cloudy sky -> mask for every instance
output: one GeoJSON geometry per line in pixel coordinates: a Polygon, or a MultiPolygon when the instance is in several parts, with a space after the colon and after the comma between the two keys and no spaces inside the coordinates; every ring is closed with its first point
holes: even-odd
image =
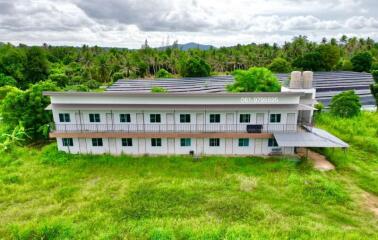
{"type": "Polygon", "coordinates": [[[79,46],[83,44],[118,47],[139,48],[146,38],[151,46],[161,46],[167,42],[171,43],[176,39],[179,43],[196,42],[218,46],[226,46],[256,42],[282,43],[300,34],[306,35],[312,40],[320,40],[323,36],[329,37],[339,37],[343,34],[350,36],[365,37],[369,36],[378,41],[378,0],[138,0],[0,0],[0,42],[22,43],[37,45],[44,43],[55,45],[75,45],[79,46]]]}

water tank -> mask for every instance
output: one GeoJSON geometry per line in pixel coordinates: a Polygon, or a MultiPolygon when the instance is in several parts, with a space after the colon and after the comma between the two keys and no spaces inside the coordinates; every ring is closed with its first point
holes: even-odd
{"type": "Polygon", "coordinates": [[[303,87],[304,89],[308,89],[312,88],[313,82],[313,72],[311,71],[304,71],[303,74],[303,87]]]}
{"type": "Polygon", "coordinates": [[[289,83],[289,88],[298,89],[302,88],[301,73],[300,71],[293,71],[291,74],[290,85],[289,83]]]}

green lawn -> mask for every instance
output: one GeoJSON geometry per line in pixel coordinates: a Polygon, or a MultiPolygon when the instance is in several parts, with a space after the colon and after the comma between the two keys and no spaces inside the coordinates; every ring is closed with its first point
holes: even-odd
{"type": "Polygon", "coordinates": [[[378,196],[378,144],[378,115],[365,113],[360,117],[347,121],[333,118],[326,115],[318,118],[318,123],[347,141],[354,140],[346,155],[340,150],[326,151],[337,167],[336,171],[324,173],[313,170],[307,162],[292,158],[277,159],[208,157],[195,161],[189,157],[151,157],[71,156],[56,152],[54,143],[41,150],[34,148],[19,148],[0,157],[0,239],[193,239],[378,239],[378,218],[370,210],[363,197],[366,192],[378,196]]]}

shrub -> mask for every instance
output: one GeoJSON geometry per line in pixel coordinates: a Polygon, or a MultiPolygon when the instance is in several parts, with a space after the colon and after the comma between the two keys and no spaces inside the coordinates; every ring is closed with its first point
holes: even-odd
{"type": "Polygon", "coordinates": [[[341,69],[344,71],[352,71],[353,69],[353,65],[351,61],[349,60],[343,60],[342,63],[341,69]]]}
{"type": "Polygon", "coordinates": [[[17,82],[16,81],[13,77],[4,75],[3,73],[0,73],[0,87],[9,85],[10,86],[16,86],[17,82]]]}
{"type": "Polygon", "coordinates": [[[9,92],[14,91],[19,91],[19,89],[15,87],[11,86],[2,86],[4,87],[0,87],[0,102],[4,99],[9,92]]]}
{"type": "Polygon", "coordinates": [[[371,68],[373,58],[371,54],[368,52],[362,52],[357,54],[352,57],[351,61],[353,65],[353,69],[354,71],[363,72],[369,72],[371,68]]]}
{"type": "Polygon", "coordinates": [[[53,73],[55,74],[50,74],[49,79],[54,82],[55,82],[57,86],[62,87],[66,86],[68,83],[68,77],[63,73],[53,73]]]}
{"type": "Polygon", "coordinates": [[[211,69],[210,65],[202,59],[198,57],[192,57],[187,60],[181,63],[181,75],[185,77],[206,77],[210,75],[211,69]]]}
{"type": "Polygon", "coordinates": [[[371,73],[376,84],[378,84],[378,70],[372,70],[371,73]]]}
{"type": "Polygon", "coordinates": [[[314,107],[316,108],[318,113],[321,113],[324,108],[324,104],[321,102],[317,102],[314,107]]]}
{"type": "Polygon", "coordinates": [[[278,57],[279,58],[275,58],[269,66],[269,70],[276,73],[287,73],[291,71],[291,65],[286,59],[278,57]]]}
{"type": "Polygon", "coordinates": [[[70,155],[64,152],[60,151],[58,151],[56,143],[48,145],[44,147],[43,147],[41,156],[40,161],[45,164],[58,165],[67,163],[70,159],[70,155]]]}
{"type": "Polygon", "coordinates": [[[171,78],[172,76],[173,75],[166,70],[162,68],[162,69],[159,70],[155,75],[156,78],[171,78]]]}
{"type": "Polygon", "coordinates": [[[227,90],[231,92],[276,92],[280,91],[280,84],[276,76],[269,70],[265,68],[253,67],[247,70],[237,70],[233,72],[234,77],[235,79],[234,83],[227,86],[227,90]]]}
{"type": "Polygon", "coordinates": [[[155,86],[151,88],[151,92],[154,93],[166,93],[167,91],[165,88],[157,86],[155,86]]]}
{"type": "Polygon", "coordinates": [[[331,101],[330,106],[330,110],[333,115],[341,117],[348,118],[356,116],[360,114],[361,105],[360,102],[359,98],[355,93],[354,91],[346,91],[341,93],[334,96],[331,101]]]}

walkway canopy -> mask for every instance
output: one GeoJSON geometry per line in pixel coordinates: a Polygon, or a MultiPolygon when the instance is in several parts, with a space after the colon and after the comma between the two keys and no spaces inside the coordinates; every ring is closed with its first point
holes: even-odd
{"type": "Polygon", "coordinates": [[[320,147],[341,148],[345,148],[349,147],[349,145],[333,135],[321,129],[310,127],[312,128],[306,127],[304,128],[308,131],[301,132],[283,133],[274,133],[274,136],[277,142],[280,147],[320,147]]]}

